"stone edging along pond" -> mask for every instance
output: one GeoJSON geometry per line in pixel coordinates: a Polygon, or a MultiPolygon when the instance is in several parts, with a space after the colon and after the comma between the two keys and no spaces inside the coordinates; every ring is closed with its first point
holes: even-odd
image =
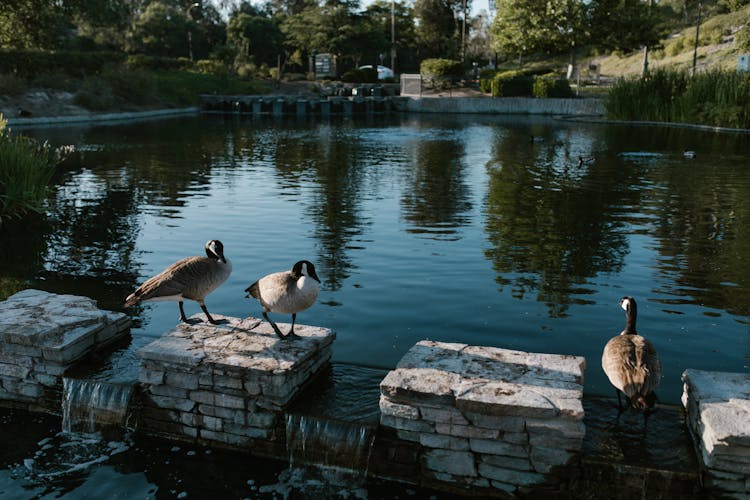
{"type": "MultiPolygon", "coordinates": [[[[598,98],[567,99],[463,97],[387,97],[378,99],[393,99],[393,109],[399,112],[416,113],[489,114],[510,114],[545,115],[568,121],[617,125],[662,126],[692,129],[724,133],[750,134],[750,129],[723,127],[698,124],[633,120],[612,120],[604,118],[605,111],[603,100],[598,98]]],[[[7,118],[8,126],[19,127],[80,125],[90,123],[108,123],[171,117],[185,115],[197,115],[204,111],[201,107],[187,107],[133,112],[93,113],[88,114],[21,118],[11,117],[7,118]]]]}

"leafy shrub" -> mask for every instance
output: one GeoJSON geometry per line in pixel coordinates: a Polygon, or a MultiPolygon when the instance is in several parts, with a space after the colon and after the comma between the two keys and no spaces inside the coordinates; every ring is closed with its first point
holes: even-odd
{"type": "Polygon", "coordinates": [[[20,216],[29,211],[40,211],[56,166],[70,150],[67,148],[52,149],[47,143],[41,144],[32,139],[25,137],[14,137],[6,127],[6,122],[0,114],[0,223],[4,217],[15,216],[20,216]]]}
{"type": "MultiPolygon", "coordinates": [[[[125,101],[137,104],[146,104],[154,101],[156,92],[156,81],[151,73],[141,69],[128,69],[123,66],[110,66],[103,71],[102,78],[109,87],[111,94],[120,98],[125,101]]],[[[103,85],[98,91],[106,93],[106,89],[103,85]]],[[[115,102],[108,104],[102,103],[105,107],[99,109],[104,109],[115,102]]]]}
{"type": "Polygon", "coordinates": [[[151,56],[142,54],[129,55],[125,62],[126,66],[133,68],[155,70],[162,70],[169,71],[193,69],[194,63],[187,58],[175,58],[151,56]]]}
{"type": "Polygon", "coordinates": [[[111,108],[117,101],[110,85],[103,78],[97,77],[91,77],[84,80],[79,91],[74,98],[75,103],[87,109],[94,111],[102,111],[111,108]]]}
{"type": "Polygon", "coordinates": [[[685,36],[680,36],[669,41],[665,45],[664,50],[668,57],[674,57],[682,53],[685,49],[685,36]]]}
{"type": "Polygon", "coordinates": [[[221,75],[228,75],[229,69],[225,63],[222,60],[208,59],[196,61],[194,66],[197,71],[204,74],[221,75]]]}
{"type": "Polygon", "coordinates": [[[459,61],[448,59],[424,59],[420,65],[420,73],[423,77],[428,79],[433,78],[457,78],[462,76],[463,72],[463,64],[459,61]]]}
{"type": "Polygon", "coordinates": [[[55,89],[63,90],[72,92],[78,89],[79,83],[79,79],[71,76],[59,70],[41,73],[32,78],[30,85],[32,87],[55,89]]]}
{"type": "Polygon", "coordinates": [[[508,71],[496,75],[492,82],[491,92],[493,97],[506,97],[529,96],[533,95],[533,87],[534,79],[530,76],[525,75],[514,71],[508,71]]]}
{"type": "Polygon", "coordinates": [[[375,69],[371,68],[359,69],[355,68],[347,71],[342,75],[342,81],[350,83],[377,83],[378,79],[377,72],[375,69]]]}
{"type": "Polygon", "coordinates": [[[485,93],[491,93],[492,80],[493,80],[498,71],[494,69],[485,69],[480,72],[479,76],[479,80],[480,90],[485,93]]]}
{"type": "Polygon", "coordinates": [[[18,95],[24,92],[26,86],[24,80],[12,74],[0,74],[0,94],[9,95],[18,95]]]}
{"type": "Polygon", "coordinates": [[[750,27],[746,26],[737,31],[734,38],[736,48],[742,52],[746,52],[750,51],[750,27]]]}
{"type": "Polygon", "coordinates": [[[125,54],[117,52],[94,52],[62,51],[48,52],[36,50],[0,50],[0,73],[11,73],[22,78],[29,79],[43,73],[59,71],[71,76],[80,77],[97,74],[101,71],[104,66],[114,63],[121,62],[125,59],[125,54]]]}
{"type": "Polygon", "coordinates": [[[568,98],[573,96],[573,93],[570,87],[567,79],[559,78],[554,79],[552,78],[538,76],[534,78],[532,91],[534,97],[541,98],[568,98]]]}

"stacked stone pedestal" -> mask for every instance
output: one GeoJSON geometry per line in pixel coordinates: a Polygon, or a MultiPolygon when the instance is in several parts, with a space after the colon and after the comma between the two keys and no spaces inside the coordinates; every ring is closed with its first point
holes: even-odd
{"type": "Polygon", "coordinates": [[[381,425],[395,429],[398,438],[420,444],[417,454],[424,484],[451,487],[462,486],[474,492],[482,491],[486,494],[510,493],[548,481],[580,451],[585,431],[583,423],[582,389],[585,360],[581,357],[528,353],[495,348],[423,341],[415,345],[381,383],[381,425]]]}
{"type": "Polygon", "coordinates": [[[128,334],[130,320],[123,314],[98,309],[94,300],[86,297],[54,294],[38,290],[29,289],[16,294],[0,304],[0,405],[59,414],[61,410],[62,376],[65,372],[88,354],[128,334]]]}
{"type": "MultiPolygon", "coordinates": [[[[295,332],[302,338],[281,340],[275,335],[270,325],[255,318],[246,319],[213,317],[225,321],[220,325],[210,325],[201,314],[192,319],[201,321],[191,325],[182,324],[137,352],[142,361],[139,378],[143,388],[143,406],[139,426],[142,431],[170,438],[194,441],[251,451],[256,454],[278,456],[284,451],[284,428],[283,411],[306,383],[313,378],[330,360],[334,334],[330,329],[301,325],[295,325],[295,332]]],[[[289,325],[278,324],[284,332],[289,325]]]]}
{"type": "Polygon", "coordinates": [[[705,469],[708,486],[721,490],[731,497],[746,499],[750,498],[750,374],[713,372],[690,369],[683,373],[684,390],[682,400],[687,412],[687,424],[693,438],[698,457],[705,469]]]}

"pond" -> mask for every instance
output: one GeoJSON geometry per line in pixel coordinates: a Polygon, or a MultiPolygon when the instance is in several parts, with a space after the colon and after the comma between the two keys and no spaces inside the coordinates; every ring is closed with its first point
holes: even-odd
{"type": "MultiPolygon", "coordinates": [[[[260,317],[260,305],[245,297],[244,288],[266,273],[288,269],[299,259],[312,260],[323,283],[317,304],[298,315],[297,322],[335,329],[334,362],[390,370],[413,344],[423,339],[586,356],[585,394],[615,396],[599,364],[604,343],[623,329],[625,317],[618,300],[628,294],[639,300],[638,330],[656,345],[665,368],[657,396],[665,403],[678,404],[682,391],[681,374],[686,368],[740,372],[750,372],[750,268],[743,261],[750,253],[750,136],[672,128],[590,124],[521,116],[380,116],[320,121],[206,115],[112,126],[53,128],[22,131],[53,144],[75,144],[77,151],[65,164],[48,201],[45,217],[0,228],[0,292],[4,297],[24,286],[94,297],[102,308],[122,310],[123,299],[143,281],[185,255],[202,255],[206,240],[221,239],[234,272],[205,302],[211,314],[260,317]],[[694,159],[682,156],[685,149],[696,151],[694,159]]],[[[102,362],[101,373],[118,380],[137,379],[136,350],[175,326],[180,315],[176,303],[160,302],[128,309],[134,321],[129,343],[102,362]]],[[[190,301],[185,306],[188,316],[201,311],[190,301]]],[[[277,321],[289,322],[288,316],[270,315],[277,321]]]]}

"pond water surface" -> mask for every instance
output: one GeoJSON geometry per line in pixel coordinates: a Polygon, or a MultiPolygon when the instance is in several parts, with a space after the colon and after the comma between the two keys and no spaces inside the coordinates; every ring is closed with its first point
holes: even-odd
{"type": "MultiPolygon", "coordinates": [[[[466,116],[389,116],[325,122],[204,116],[113,126],[27,130],[26,134],[58,144],[74,144],[78,151],[64,164],[42,219],[6,224],[0,231],[0,284],[3,297],[25,286],[94,297],[102,308],[121,310],[123,299],[144,280],[183,256],[201,255],[207,239],[221,239],[234,270],[228,281],[206,299],[209,312],[233,316],[260,316],[260,305],[244,297],[244,288],[264,274],[290,268],[296,260],[311,259],[324,283],[316,305],[298,315],[298,322],[335,329],[334,362],[390,370],[413,344],[423,339],[586,356],[585,390],[588,395],[615,395],[599,364],[604,343],[623,329],[625,317],[618,304],[623,295],[633,295],[639,302],[638,330],[656,345],[665,368],[658,394],[662,402],[678,404],[683,386],[679,377],[686,368],[750,372],[750,238],[750,137],[673,128],[583,124],[545,118],[466,116]],[[684,149],[696,150],[696,158],[683,158],[684,149]]],[[[102,365],[107,378],[130,380],[137,378],[136,350],[173,327],[179,318],[177,304],[162,302],[129,309],[135,323],[131,340],[102,365]]],[[[201,312],[196,304],[187,302],[186,314],[201,312]]]]}

